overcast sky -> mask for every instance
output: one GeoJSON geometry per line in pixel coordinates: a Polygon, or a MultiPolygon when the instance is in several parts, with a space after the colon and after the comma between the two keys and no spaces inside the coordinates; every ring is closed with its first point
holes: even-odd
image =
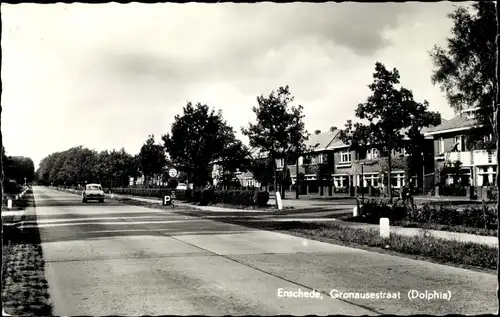
{"type": "Polygon", "coordinates": [[[240,127],[255,119],[251,109],[256,103],[256,96],[269,93],[281,85],[289,85],[297,104],[304,105],[306,128],[311,132],[317,129],[326,130],[332,126],[343,127],[346,121],[354,117],[354,108],[370,94],[367,85],[371,83],[375,62],[380,61],[390,68],[397,67],[401,73],[401,84],[412,90],[417,101],[429,100],[431,110],[440,111],[445,119],[452,117],[453,113],[439,88],[433,86],[430,79],[432,67],[428,52],[435,44],[443,45],[452,24],[446,15],[454,9],[450,2],[430,3],[396,3],[254,4],[39,4],[2,5],[3,32],[2,37],[3,58],[2,63],[2,131],[7,154],[30,156],[36,162],[53,152],[81,144],[99,150],[123,147],[132,154],[137,153],[149,134],[155,134],[157,140],[169,130],[175,114],[180,114],[187,101],[201,102],[222,110],[225,118],[234,128],[243,142],[248,142],[240,133],[240,127]]]}

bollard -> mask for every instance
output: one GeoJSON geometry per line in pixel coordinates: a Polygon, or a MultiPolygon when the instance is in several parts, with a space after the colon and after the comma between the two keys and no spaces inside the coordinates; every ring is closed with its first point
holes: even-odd
{"type": "Polygon", "coordinates": [[[390,234],[390,227],[389,218],[380,218],[380,236],[383,238],[389,238],[390,234]]]}
{"type": "Polygon", "coordinates": [[[281,198],[281,194],[278,192],[275,193],[276,201],[276,202],[278,210],[283,210],[282,202],[281,198]]]}
{"type": "Polygon", "coordinates": [[[12,209],[12,201],[10,198],[7,202],[7,207],[8,209],[12,209]]]}
{"type": "Polygon", "coordinates": [[[358,207],[354,207],[353,210],[353,217],[358,217],[359,213],[358,211],[358,207]]]}

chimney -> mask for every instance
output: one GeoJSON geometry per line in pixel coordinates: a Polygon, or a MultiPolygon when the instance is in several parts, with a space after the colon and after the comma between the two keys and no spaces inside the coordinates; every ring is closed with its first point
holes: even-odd
{"type": "Polygon", "coordinates": [[[330,129],[330,132],[332,132],[336,130],[338,128],[336,126],[332,126],[330,129]]]}
{"type": "Polygon", "coordinates": [[[315,130],[315,134],[317,135],[321,133],[321,130],[315,130]]]}

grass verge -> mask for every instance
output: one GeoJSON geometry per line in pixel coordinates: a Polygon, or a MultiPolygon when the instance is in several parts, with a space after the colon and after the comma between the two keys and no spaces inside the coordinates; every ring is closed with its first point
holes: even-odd
{"type": "Polygon", "coordinates": [[[354,247],[368,247],[373,251],[379,251],[383,250],[392,252],[438,263],[468,268],[474,268],[491,271],[496,270],[497,266],[498,248],[491,247],[486,245],[447,240],[431,237],[410,237],[391,234],[390,238],[382,238],[377,230],[370,230],[345,227],[337,223],[307,222],[294,221],[288,222],[274,222],[270,221],[256,222],[249,222],[229,219],[224,222],[265,230],[277,231],[314,239],[324,241],[320,238],[326,238],[328,242],[354,247]]]}
{"type": "MultiPolygon", "coordinates": [[[[391,225],[398,226],[409,228],[416,228],[432,230],[448,231],[449,232],[464,233],[485,236],[497,236],[497,230],[491,229],[477,228],[462,226],[453,226],[440,224],[430,223],[416,222],[403,220],[401,221],[396,221],[391,225]]],[[[339,218],[345,221],[362,223],[375,224],[380,224],[375,221],[370,221],[365,218],[361,217],[352,217],[352,215],[346,215],[339,218]]]]}
{"type": "MultiPolygon", "coordinates": [[[[2,259],[2,275],[3,279],[2,290],[3,309],[8,314],[18,316],[51,316],[52,310],[48,288],[48,284],[45,278],[45,265],[39,232],[37,228],[24,229],[15,224],[2,223],[2,242],[3,246],[2,259]]],[[[25,208],[34,207],[34,199],[30,189],[22,199],[14,201],[13,204],[18,204],[17,207],[25,208]]],[[[23,217],[28,221],[36,221],[36,219],[28,219],[37,217],[32,215],[23,217]]]]}

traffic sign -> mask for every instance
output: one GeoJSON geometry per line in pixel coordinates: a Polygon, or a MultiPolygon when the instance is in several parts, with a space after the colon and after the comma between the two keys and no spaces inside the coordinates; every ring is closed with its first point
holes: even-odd
{"type": "Polygon", "coordinates": [[[178,172],[175,168],[171,168],[169,171],[169,176],[173,178],[177,177],[178,173],[178,172]]]}
{"type": "Polygon", "coordinates": [[[172,201],[171,202],[171,197],[169,196],[164,196],[163,203],[164,206],[168,206],[171,205],[172,201]]]}

